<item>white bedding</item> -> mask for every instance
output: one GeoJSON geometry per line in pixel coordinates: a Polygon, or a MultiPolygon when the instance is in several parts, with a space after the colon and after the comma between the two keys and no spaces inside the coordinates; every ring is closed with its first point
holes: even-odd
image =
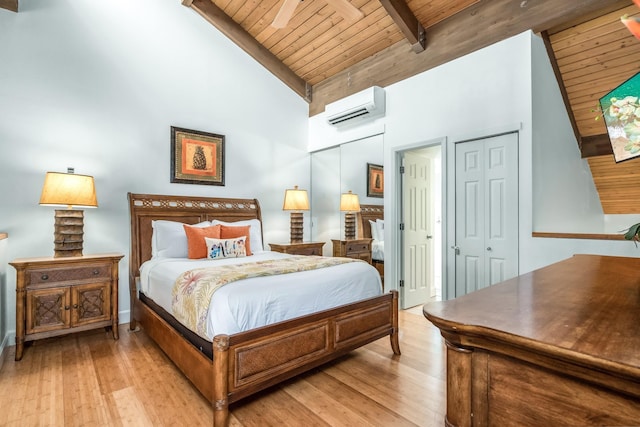
{"type": "MultiPolygon", "coordinates": [[[[353,302],[380,295],[382,287],[380,277],[376,269],[364,262],[352,262],[327,268],[281,275],[253,278],[234,282],[222,287],[215,292],[210,304],[207,322],[207,337],[211,340],[216,334],[232,334],[353,302]]],[[[141,278],[141,291],[168,312],[172,314],[171,293],[174,282],[181,273],[191,269],[228,264],[235,264],[287,257],[290,255],[268,251],[264,251],[249,257],[218,260],[175,258],[154,258],[144,263],[140,268],[141,278]]]]}
{"type": "Polygon", "coordinates": [[[384,241],[376,240],[372,240],[372,259],[375,260],[380,261],[384,261],[384,241]]]}

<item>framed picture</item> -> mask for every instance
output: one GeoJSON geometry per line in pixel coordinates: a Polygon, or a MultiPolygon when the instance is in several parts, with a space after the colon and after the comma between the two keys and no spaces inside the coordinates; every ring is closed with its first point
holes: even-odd
{"type": "Polygon", "coordinates": [[[203,184],[224,186],[224,175],[225,137],[221,135],[176,127],[171,126],[171,183],[203,184]]]}
{"type": "Polygon", "coordinates": [[[619,162],[640,156],[640,128],[638,119],[636,115],[640,108],[640,73],[637,73],[601,98],[599,99],[600,107],[610,141],[612,146],[615,162],[619,162]]]}
{"type": "Polygon", "coordinates": [[[367,163],[367,197],[374,197],[383,198],[384,180],[383,166],[367,163]]]}

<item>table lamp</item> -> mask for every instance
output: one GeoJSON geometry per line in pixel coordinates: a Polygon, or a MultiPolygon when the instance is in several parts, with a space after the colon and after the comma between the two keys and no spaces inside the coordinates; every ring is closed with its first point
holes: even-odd
{"type": "Polygon", "coordinates": [[[307,191],[298,189],[297,185],[292,189],[286,189],[284,199],[283,210],[287,211],[291,211],[290,216],[290,239],[291,243],[302,243],[303,239],[303,215],[302,211],[309,210],[309,204],[307,191]]]}
{"type": "Polygon", "coordinates": [[[67,209],[56,209],[54,227],[54,257],[63,257],[82,256],[83,242],[83,210],[72,208],[77,207],[98,207],[93,176],[75,174],[73,168],[68,168],[67,173],[51,172],[46,173],[45,179],[39,204],[47,206],[67,206],[67,209]]]}
{"type": "Polygon", "coordinates": [[[340,204],[340,211],[345,212],[345,240],[350,240],[355,239],[355,216],[354,212],[360,212],[360,206],[358,196],[350,191],[341,195],[340,204]]]}

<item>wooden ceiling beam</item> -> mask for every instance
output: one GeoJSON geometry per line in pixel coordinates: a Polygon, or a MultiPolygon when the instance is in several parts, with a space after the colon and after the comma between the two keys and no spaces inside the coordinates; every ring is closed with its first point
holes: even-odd
{"type": "Polygon", "coordinates": [[[326,104],[375,85],[384,87],[440,65],[530,29],[536,32],[559,26],[562,22],[574,19],[612,5],[619,4],[618,0],[545,0],[524,2],[509,0],[486,0],[475,4],[457,14],[426,29],[426,35],[429,41],[426,51],[427,55],[414,55],[404,41],[400,42],[314,86],[314,97],[309,110],[311,116],[322,112],[326,104]]]}
{"type": "Polygon", "coordinates": [[[14,12],[18,12],[18,8],[19,4],[18,5],[18,0],[0,0],[0,8],[6,9],[14,12]]]}
{"type": "Polygon", "coordinates": [[[610,140],[609,136],[606,134],[600,134],[602,135],[586,136],[581,138],[580,151],[581,149],[581,157],[585,158],[606,155],[612,155],[613,151],[610,140]]]}
{"type": "Polygon", "coordinates": [[[222,10],[209,0],[183,0],[182,4],[193,9],[232,41],[246,52],[299,95],[310,103],[312,99],[312,87],[305,80],[298,76],[288,67],[266,48],[259,43],[245,30],[232,19],[222,10]]]}
{"type": "Polygon", "coordinates": [[[404,0],[381,0],[379,1],[412,46],[412,50],[416,53],[419,53],[425,50],[426,41],[425,30],[423,26],[418,20],[404,0]]]}
{"type": "Polygon", "coordinates": [[[582,144],[583,142],[581,136],[570,101],[558,63],[547,31],[542,31],[541,35],[548,55],[550,60],[555,77],[560,90],[564,105],[568,115],[576,141],[582,153],[582,144]]]}

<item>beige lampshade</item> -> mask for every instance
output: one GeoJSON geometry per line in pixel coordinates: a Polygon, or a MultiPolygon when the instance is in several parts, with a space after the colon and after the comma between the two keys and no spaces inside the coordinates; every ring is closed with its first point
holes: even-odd
{"type": "Polygon", "coordinates": [[[360,206],[358,196],[354,194],[349,189],[348,193],[342,193],[340,201],[340,210],[344,212],[360,212],[360,206]]]}
{"type": "Polygon", "coordinates": [[[296,211],[309,210],[309,203],[308,198],[307,191],[298,189],[298,186],[294,186],[294,189],[287,189],[285,192],[285,196],[283,206],[283,210],[291,210],[296,211]]]}
{"type": "Polygon", "coordinates": [[[67,173],[51,172],[47,172],[42,190],[40,201],[40,205],[61,205],[71,207],[75,206],[85,208],[98,206],[94,183],[94,178],[91,176],[75,174],[73,172],[67,173]]]}

